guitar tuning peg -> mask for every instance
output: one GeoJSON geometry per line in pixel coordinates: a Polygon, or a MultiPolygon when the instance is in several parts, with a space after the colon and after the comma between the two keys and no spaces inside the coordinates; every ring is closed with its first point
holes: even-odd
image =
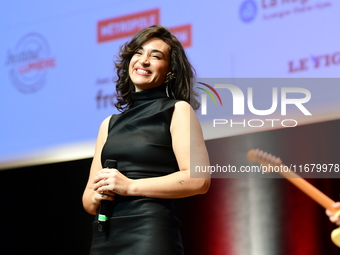
{"type": "Polygon", "coordinates": [[[277,158],[276,158],[275,162],[276,164],[280,164],[281,163],[281,159],[279,157],[277,158]]]}
{"type": "Polygon", "coordinates": [[[258,151],[258,155],[256,156],[261,157],[262,157],[263,153],[263,152],[264,151],[260,150],[258,151]]]}
{"type": "Polygon", "coordinates": [[[277,159],[275,155],[273,155],[270,161],[272,162],[270,163],[276,164],[276,159],[277,159]]]}

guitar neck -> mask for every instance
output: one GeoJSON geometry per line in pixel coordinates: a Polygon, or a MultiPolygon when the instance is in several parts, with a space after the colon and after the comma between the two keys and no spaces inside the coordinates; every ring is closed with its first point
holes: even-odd
{"type": "MultiPolygon", "coordinates": [[[[294,185],[319,204],[325,208],[333,212],[334,212],[338,211],[331,206],[335,203],[335,202],[323,193],[308,182],[302,178],[294,172],[290,170],[291,171],[285,172],[278,172],[294,185]]],[[[284,166],[282,163],[282,167],[284,166]]]]}
{"type": "Polygon", "coordinates": [[[282,164],[281,159],[277,157],[257,149],[255,151],[254,149],[249,151],[247,155],[248,159],[252,162],[256,162],[262,165],[267,166],[273,165],[274,166],[279,166],[279,169],[285,169],[285,171],[278,171],[279,175],[280,174],[311,198],[326,209],[327,209],[335,213],[337,210],[332,207],[335,202],[323,193],[308,182],[302,178],[288,167],[282,164]]]}

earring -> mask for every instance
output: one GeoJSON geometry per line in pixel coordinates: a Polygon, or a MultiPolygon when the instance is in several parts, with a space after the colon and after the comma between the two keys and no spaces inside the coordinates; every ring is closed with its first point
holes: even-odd
{"type": "Polygon", "coordinates": [[[166,94],[169,99],[169,94],[168,89],[169,85],[167,83],[166,86],[166,94]]]}
{"type": "Polygon", "coordinates": [[[172,79],[176,78],[174,73],[170,72],[168,72],[166,76],[165,83],[169,83],[172,79]]]}
{"type": "Polygon", "coordinates": [[[169,86],[170,88],[171,91],[170,91],[173,98],[175,98],[175,97],[172,90],[171,89],[171,80],[175,78],[176,78],[174,74],[175,73],[169,72],[168,72],[166,76],[165,85],[166,83],[166,93],[167,97],[170,97],[169,92],[169,86]]]}

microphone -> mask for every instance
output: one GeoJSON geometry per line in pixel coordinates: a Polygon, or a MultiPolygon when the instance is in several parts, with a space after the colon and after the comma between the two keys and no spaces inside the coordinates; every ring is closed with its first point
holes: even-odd
{"type": "MultiPolygon", "coordinates": [[[[109,221],[109,217],[108,213],[109,209],[109,205],[111,201],[107,200],[102,200],[100,205],[98,217],[98,231],[101,232],[106,232],[108,225],[109,221]]],[[[107,159],[106,160],[104,164],[104,168],[117,168],[117,160],[107,159]]]]}

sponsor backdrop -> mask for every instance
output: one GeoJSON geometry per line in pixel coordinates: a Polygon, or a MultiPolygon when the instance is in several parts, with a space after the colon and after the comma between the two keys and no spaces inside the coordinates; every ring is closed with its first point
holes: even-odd
{"type": "MultiPolygon", "coordinates": [[[[105,117],[115,113],[114,103],[113,62],[120,46],[140,29],[155,24],[161,24],[170,28],[183,44],[197,72],[198,77],[209,78],[255,78],[339,77],[340,51],[337,38],[337,24],[340,2],[333,0],[249,0],[203,2],[175,1],[161,3],[157,1],[143,1],[143,8],[136,0],[128,3],[113,1],[86,1],[82,3],[65,1],[49,1],[41,5],[39,1],[30,0],[23,3],[16,1],[9,2],[0,10],[2,38],[0,45],[0,76],[1,90],[0,99],[1,105],[0,114],[2,122],[1,128],[0,167],[7,168],[14,166],[88,157],[93,154],[93,147],[99,124],[105,117]]],[[[333,95],[339,95],[339,90],[332,91],[333,95]]],[[[218,136],[226,136],[234,133],[225,133],[218,136]]],[[[335,103],[333,97],[330,105],[335,103]]],[[[337,117],[332,114],[329,119],[337,117]]],[[[211,138],[208,133],[205,138],[211,138]]]]}
{"type": "MultiPolygon", "coordinates": [[[[340,89],[338,82],[340,71],[340,51],[338,30],[340,2],[336,0],[257,0],[209,1],[115,1],[111,0],[91,1],[15,1],[7,1],[0,10],[0,74],[1,94],[0,169],[17,169],[0,172],[1,203],[5,206],[0,216],[4,220],[0,247],[3,254],[43,254],[48,250],[50,254],[88,254],[91,241],[91,224],[93,217],[86,214],[81,205],[81,195],[86,182],[98,128],[104,118],[118,111],[113,107],[115,94],[113,63],[120,46],[139,30],[154,24],[161,24],[171,29],[183,44],[199,78],[196,83],[202,105],[197,114],[202,124],[212,166],[248,166],[246,155],[249,149],[259,147],[281,157],[286,164],[305,169],[321,163],[339,170],[340,89]]],[[[263,255],[340,254],[338,248],[330,241],[329,234],[334,227],[328,220],[323,209],[285,180],[276,178],[225,178],[223,172],[221,178],[213,178],[209,194],[176,201],[183,224],[182,230],[186,254],[241,255],[263,255]]],[[[310,181],[334,200],[339,200],[339,178],[315,178],[310,181]]],[[[338,177],[336,171],[327,176],[338,177]]]]}

